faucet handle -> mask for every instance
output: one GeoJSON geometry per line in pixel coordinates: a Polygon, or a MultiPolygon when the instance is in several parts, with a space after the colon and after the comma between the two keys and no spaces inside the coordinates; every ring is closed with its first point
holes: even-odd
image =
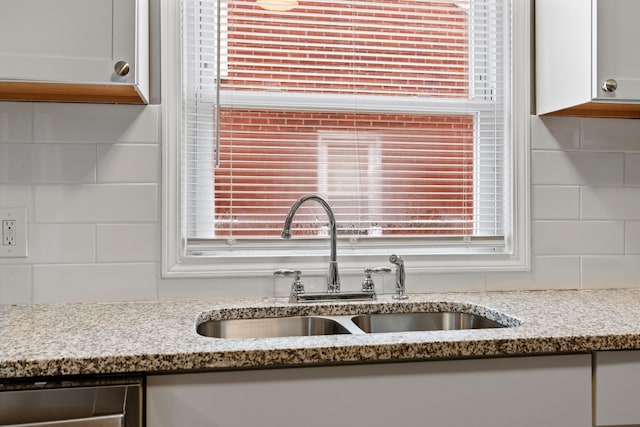
{"type": "Polygon", "coordinates": [[[373,280],[371,276],[373,274],[385,274],[391,272],[391,268],[387,267],[376,267],[372,268],[367,268],[364,270],[365,278],[362,283],[362,292],[371,293],[375,293],[375,285],[373,280]]]}
{"type": "Polygon", "coordinates": [[[297,302],[298,299],[297,296],[305,293],[304,285],[301,278],[302,274],[300,270],[283,269],[279,269],[274,271],[274,276],[295,276],[291,286],[291,290],[290,295],[289,302],[297,302]]]}

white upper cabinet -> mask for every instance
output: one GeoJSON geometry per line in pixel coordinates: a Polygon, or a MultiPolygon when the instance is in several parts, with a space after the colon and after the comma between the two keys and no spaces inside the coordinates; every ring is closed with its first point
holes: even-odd
{"type": "Polygon", "coordinates": [[[146,103],[148,99],[148,33],[148,0],[0,0],[0,99],[66,101],[146,103]]]}
{"type": "Polygon", "coordinates": [[[541,115],[546,114],[617,117],[640,117],[640,26],[637,21],[640,14],[640,0],[536,0],[536,112],[541,115]]]}

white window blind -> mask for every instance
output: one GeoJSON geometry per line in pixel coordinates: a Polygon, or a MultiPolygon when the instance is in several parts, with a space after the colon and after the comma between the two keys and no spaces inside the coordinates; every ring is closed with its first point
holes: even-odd
{"type": "MultiPolygon", "coordinates": [[[[459,241],[461,248],[473,240],[503,241],[508,220],[508,130],[510,92],[509,2],[500,0],[433,1],[417,0],[298,0],[290,10],[272,4],[279,0],[183,0],[183,118],[187,239],[202,245],[241,246],[243,242],[265,242],[278,239],[287,210],[298,197],[314,192],[328,200],[336,215],[339,235],[356,242],[402,239],[424,242],[459,241]]],[[[294,222],[296,236],[325,236],[328,220],[320,207],[311,203],[299,211],[294,222]]]]}

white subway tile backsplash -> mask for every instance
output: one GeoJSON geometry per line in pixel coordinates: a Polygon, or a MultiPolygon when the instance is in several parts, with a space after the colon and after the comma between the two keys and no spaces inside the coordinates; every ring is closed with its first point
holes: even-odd
{"type": "Polygon", "coordinates": [[[640,254],[640,221],[625,221],[625,254],[640,254]]]}
{"type": "Polygon", "coordinates": [[[96,226],[92,224],[36,224],[30,224],[28,231],[29,235],[28,257],[30,262],[34,264],[51,263],[96,263],[96,226]]]}
{"type": "Polygon", "coordinates": [[[48,223],[107,223],[156,222],[159,216],[158,201],[158,184],[90,184],[88,185],[39,185],[35,187],[35,217],[37,222],[48,223]]]}
{"type": "Polygon", "coordinates": [[[0,142],[28,142],[32,141],[32,104],[19,102],[0,102],[0,142]]]}
{"type": "Polygon", "coordinates": [[[98,224],[97,229],[97,262],[104,262],[154,261],[160,261],[160,255],[161,241],[160,228],[158,224],[98,224]]]}
{"type": "MultiPolygon", "coordinates": [[[[63,302],[289,295],[290,279],[275,279],[271,277],[192,279],[158,279],[161,242],[159,204],[161,154],[159,105],[144,106],[0,102],[0,207],[28,207],[29,219],[29,258],[0,260],[0,303],[63,302]]],[[[531,117],[531,122],[532,268],[531,272],[438,274],[415,273],[407,266],[407,291],[412,292],[595,288],[640,286],[640,120],[531,117]]],[[[375,278],[380,292],[393,293],[393,275],[375,278]]],[[[309,275],[306,279],[310,291],[325,288],[325,277],[309,275]]],[[[362,277],[343,276],[344,289],[357,289],[362,277]]]]}
{"type": "Polygon", "coordinates": [[[600,188],[584,187],[581,191],[581,211],[582,219],[591,220],[609,219],[620,220],[640,220],[640,188],[600,188]]]}
{"type": "Polygon", "coordinates": [[[5,183],[26,184],[49,183],[96,183],[96,148],[94,144],[75,146],[71,144],[10,144],[0,144],[0,182],[5,183]]]}
{"type": "MultiPolygon", "coordinates": [[[[263,277],[246,277],[241,279],[223,278],[181,279],[162,279],[157,282],[158,294],[158,299],[163,300],[190,299],[201,298],[237,298],[261,296],[274,296],[274,279],[263,277]]],[[[288,291],[285,294],[280,296],[288,295],[288,291]]]]}
{"type": "Polygon", "coordinates": [[[630,153],[625,153],[625,165],[624,172],[625,170],[624,180],[625,186],[640,186],[640,154],[630,153]]]}
{"type": "MultiPolygon", "coordinates": [[[[406,289],[407,293],[449,292],[478,292],[486,290],[485,275],[477,273],[430,274],[428,275],[414,273],[408,268],[406,279],[406,289]]],[[[382,283],[381,292],[392,295],[395,291],[395,276],[393,273],[382,278],[377,278],[376,282],[382,283]]]]}
{"type": "Polygon", "coordinates": [[[533,149],[556,150],[575,150],[579,149],[580,143],[580,135],[579,118],[573,117],[546,117],[532,116],[531,121],[531,146],[533,149]]]}
{"type": "Polygon", "coordinates": [[[157,265],[153,263],[132,263],[130,264],[103,264],[75,265],[71,264],[61,265],[34,265],[33,270],[33,303],[39,303],[114,301],[126,301],[153,300],[157,299],[156,289],[157,275],[157,265]]]}
{"type": "Polygon", "coordinates": [[[531,156],[532,184],[537,185],[575,185],[598,186],[622,186],[624,175],[624,155],[620,153],[565,152],[559,151],[534,151],[531,156]]]}
{"type": "Polygon", "coordinates": [[[115,105],[34,103],[33,138],[36,142],[98,142],[111,143],[118,142],[141,143],[159,143],[159,106],[115,105]]]}
{"type": "Polygon", "coordinates": [[[580,188],[577,186],[533,186],[532,191],[532,219],[554,219],[558,220],[567,219],[572,219],[576,220],[580,218],[580,188]]]}
{"type": "Polygon", "coordinates": [[[620,221],[534,221],[532,228],[533,255],[569,255],[592,254],[624,254],[624,222],[620,221]]]}
{"type": "Polygon", "coordinates": [[[618,119],[586,118],[582,120],[582,142],[581,146],[583,150],[616,151],[640,151],[640,120],[618,119]]]}
{"type": "Polygon", "coordinates": [[[0,265],[0,304],[25,304],[31,302],[32,285],[31,280],[31,273],[32,267],[27,265],[0,265]]]}
{"type": "Polygon", "coordinates": [[[33,212],[32,206],[33,202],[32,189],[32,185],[22,185],[0,184],[0,207],[4,208],[13,207],[27,207],[29,216],[33,212]]]}
{"type": "Polygon", "coordinates": [[[633,288],[640,287],[640,256],[634,255],[622,255],[618,256],[584,256],[582,259],[582,288],[587,289],[620,288],[633,288]]]}
{"type": "Polygon", "coordinates": [[[521,290],[569,289],[580,289],[580,256],[535,256],[532,261],[532,270],[528,272],[487,273],[487,291],[521,290]]]}
{"type": "Polygon", "coordinates": [[[160,152],[159,145],[155,144],[98,144],[97,182],[111,182],[116,183],[135,182],[147,182],[154,183],[159,181],[160,173],[160,152]]]}

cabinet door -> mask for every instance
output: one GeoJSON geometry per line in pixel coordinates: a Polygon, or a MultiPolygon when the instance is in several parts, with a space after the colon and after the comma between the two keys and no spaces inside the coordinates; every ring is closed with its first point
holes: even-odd
{"type": "Polygon", "coordinates": [[[134,83],[136,72],[136,0],[0,0],[0,80],[88,83],[92,84],[113,82],[134,83]],[[113,68],[117,61],[127,61],[132,69],[125,77],[117,76],[113,68]]]}
{"type": "Polygon", "coordinates": [[[638,20],[640,16],[640,0],[596,0],[597,4],[595,32],[596,48],[594,54],[596,61],[596,69],[593,91],[594,98],[605,99],[613,99],[621,101],[640,101],[640,51],[637,46],[640,39],[640,26],[638,20]],[[617,83],[617,89],[612,92],[604,92],[601,87],[607,79],[614,79],[617,83]]]}
{"type": "Polygon", "coordinates": [[[640,387],[640,351],[604,351],[594,353],[594,389],[595,411],[595,426],[621,426],[640,425],[640,397],[637,392],[640,387]]]}
{"type": "Polygon", "coordinates": [[[257,425],[268,427],[380,426],[487,427],[591,427],[591,358],[586,355],[423,362],[262,370],[174,375],[147,377],[147,427],[197,426],[244,427],[257,425]]]}

